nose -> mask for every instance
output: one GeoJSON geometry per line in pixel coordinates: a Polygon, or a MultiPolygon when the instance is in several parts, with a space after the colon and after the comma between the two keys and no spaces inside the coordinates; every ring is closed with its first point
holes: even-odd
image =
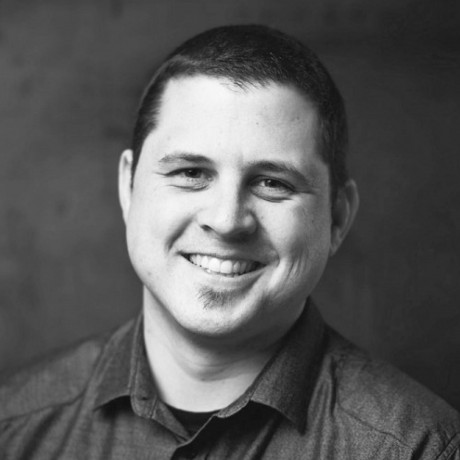
{"type": "Polygon", "coordinates": [[[235,185],[230,187],[223,187],[217,190],[210,191],[210,195],[202,209],[198,219],[200,227],[208,232],[212,232],[217,236],[224,239],[243,238],[253,234],[257,228],[257,221],[255,213],[250,204],[250,198],[235,185]]]}

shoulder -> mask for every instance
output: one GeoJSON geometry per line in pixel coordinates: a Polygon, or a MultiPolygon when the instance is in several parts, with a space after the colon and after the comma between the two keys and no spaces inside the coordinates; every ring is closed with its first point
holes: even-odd
{"type": "Polygon", "coordinates": [[[54,352],[33,364],[17,370],[2,378],[0,382],[0,421],[23,416],[47,408],[65,405],[76,399],[84,392],[105,347],[114,334],[107,334],[80,342],[64,349],[54,352]]]}
{"type": "Polygon", "coordinates": [[[382,361],[373,359],[333,331],[330,331],[328,347],[324,362],[325,371],[334,381],[337,410],[352,423],[391,439],[395,442],[411,449],[426,443],[434,450],[440,451],[460,445],[460,415],[439,397],[394,367],[382,361]]]}

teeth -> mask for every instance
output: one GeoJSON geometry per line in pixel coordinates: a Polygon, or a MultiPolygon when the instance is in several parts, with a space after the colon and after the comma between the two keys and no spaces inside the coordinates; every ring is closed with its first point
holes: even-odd
{"type": "Polygon", "coordinates": [[[231,276],[240,275],[253,270],[256,266],[256,262],[237,260],[225,260],[208,256],[204,256],[197,254],[193,254],[188,259],[194,264],[201,267],[207,271],[231,276]]]}
{"type": "Polygon", "coordinates": [[[221,272],[220,267],[222,262],[215,258],[210,258],[208,267],[205,268],[207,268],[211,271],[216,272],[221,272]]]}
{"type": "Polygon", "coordinates": [[[226,274],[231,274],[232,272],[233,264],[234,263],[229,260],[226,260],[220,264],[220,272],[226,274]]]}

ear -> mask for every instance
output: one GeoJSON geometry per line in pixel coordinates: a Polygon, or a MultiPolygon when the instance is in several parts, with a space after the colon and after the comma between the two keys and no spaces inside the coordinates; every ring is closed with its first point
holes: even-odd
{"type": "Polygon", "coordinates": [[[352,180],[348,180],[344,186],[339,189],[335,201],[332,207],[332,218],[331,237],[330,256],[334,255],[337,251],[342,243],[351,227],[359,207],[359,196],[356,183],[352,180]]]}
{"type": "Polygon", "coordinates": [[[118,185],[119,195],[119,199],[122,211],[123,218],[125,223],[126,224],[131,202],[132,188],[132,170],[133,154],[132,150],[124,150],[120,158],[119,164],[118,185]]]}

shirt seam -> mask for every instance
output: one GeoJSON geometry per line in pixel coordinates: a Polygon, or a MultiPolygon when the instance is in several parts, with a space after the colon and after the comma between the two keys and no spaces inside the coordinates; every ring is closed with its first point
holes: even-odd
{"type": "MultiPolygon", "coordinates": [[[[382,430],[367,422],[363,420],[351,411],[345,408],[339,403],[338,405],[344,413],[351,417],[357,421],[361,424],[368,427],[377,432],[383,435],[388,436],[397,441],[401,445],[408,449],[412,452],[414,452],[413,447],[409,445],[399,438],[393,433],[382,430]]],[[[454,446],[455,438],[460,438],[460,434],[454,434],[447,442],[446,446],[444,447],[436,457],[435,460],[440,460],[444,458],[447,460],[449,459],[452,453],[455,453],[455,448],[460,446],[454,446]],[[448,455],[445,458],[444,455],[448,455]],[[449,450],[452,449],[452,451],[449,450]]]]}
{"type": "Polygon", "coordinates": [[[460,443],[456,445],[453,443],[457,440],[458,440],[460,441],[460,434],[454,434],[454,436],[450,439],[445,448],[440,453],[436,458],[435,460],[439,460],[443,458],[447,460],[454,457],[451,456],[457,452],[460,452],[460,443]]]}
{"type": "Polygon", "coordinates": [[[366,421],[359,417],[358,415],[342,406],[339,402],[338,405],[342,411],[352,418],[357,421],[361,424],[383,435],[390,437],[406,448],[412,450],[411,446],[406,443],[401,439],[396,436],[395,434],[378,428],[369,422],[366,421]]]}
{"type": "Polygon", "coordinates": [[[3,418],[0,417],[0,424],[11,423],[23,417],[30,416],[34,414],[55,408],[62,408],[73,404],[82,399],[90,386],[93,379],[94,379],[95,373],[102,360],[108,346],[108,341],[109,333],[101,335],[101,344],[98,355],[93,364],[86,380],[79,391],[72,398],[62,401],[45,405],[35,409],[27,411],[23,413],[9,417],[3,418]]]}
{"type": "Polygon", "coordinates": [[[85,391],[82,391],[72,399],[62,402],[43,406],[39,408],[6,418],[0,419],[0,424],[7,424],[15,421],[24,417],[26,417],[45,411],[52,409],[61,408],[72,405],[73,404],[82,398],[85,391]]]}

